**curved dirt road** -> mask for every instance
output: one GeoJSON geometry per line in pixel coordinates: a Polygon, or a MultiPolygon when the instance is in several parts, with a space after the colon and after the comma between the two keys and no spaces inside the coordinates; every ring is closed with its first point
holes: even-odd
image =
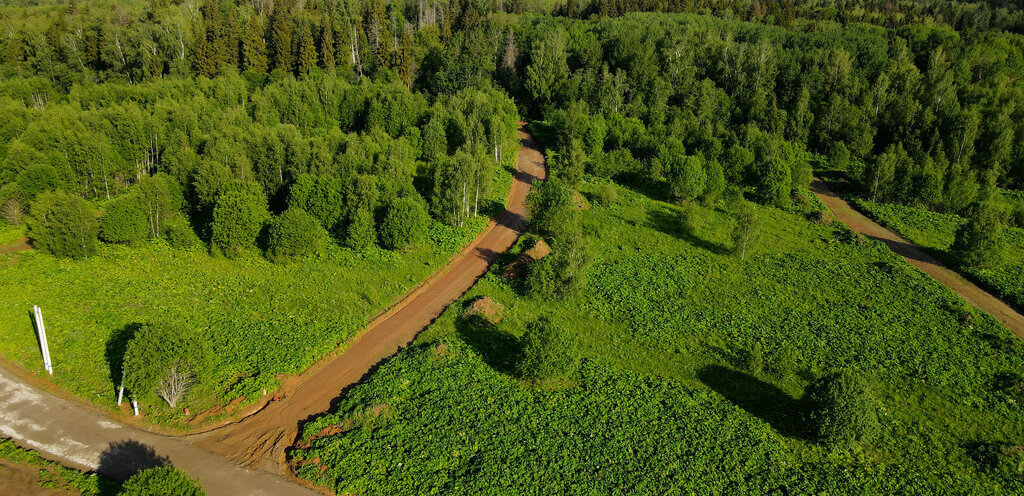
{"type": "Polygon", "coordinates": [[[823,201],[836,218],[854,230],[886,244],[891,250],[900,255],[913,265],[953,291],[969,303],[993,316],[1016,335],[1024,340],[1024,317],[1004,302],[970,282],[929,255],[920,247],[859,213],[835,193],[822,181],[815,176],[810,189],[823,201]]]}
{"type": "Polygon", "coordinates": [[[377,319],[340,355],[323,360],[299,376],[286,379],[282,397],[246,419],[215,430],[185,438],[168,437],[112,422],[98,413],[33,388],[0,366],[0,434],[68,465],[122,479],[126,468],[142,460],[162,458],[200,479],[210,495],[271,495],[316,494],[287,480],[291,473],[285,468],[285,448],[295,440],[300,424],[308,419],[329,410],[332,401],[371,372],[378,363],[395,354],[466,291],[484,274],[491,263],[517,240],[524,225],[525,200],[533,181],[547,177],[541,148],[525,131],[521,122],[517,165],[505,212],[442,269],[377,319]]]}
{"type": "MultiPolygon", "coordinates": [[[[151,466],[164,460],[200,479],[210,495],[312,495],[316,493],[291,483],[283,477],[241,467],[222,457],[174,438],[151,433],[113,422],[101,414],[27,385],[12,373],[0,367],[0,436],[12,438],[18,445],[38,451],[48,458],[82,470],[95,470],[114,479],[123,479],[137,469],[151,466]]],[[[3,488],[5,483],[0,480],[0,494],[7,494],[3,488]]]]}
{"type": "Polygon", "coordinates": [[[371,372],[376,365],[408,344],[449,305],[464,294],[484,274],[491,263],[517,240],[523,228],[527,194],[533,181],[546,178],[543,155],[538,144],[521,128],[519,132],[522,146],[517,154],[517,165],[505,212],[467,248],[443,269],[387,312],[374,320],[343,354],[315,366],[283,388],[286,395],[282,400],[269,404],[264,410],[238,423],[195,436],[195,444],[224,455],[245,465],[277,473],[285,472],[285,449],[295,441],[300,424],[317,415],[329,411],[332,401],[371,372]]]}

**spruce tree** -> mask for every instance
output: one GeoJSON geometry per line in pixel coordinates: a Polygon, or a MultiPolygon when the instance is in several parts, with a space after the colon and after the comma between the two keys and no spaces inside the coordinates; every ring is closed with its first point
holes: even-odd
{"type": "Polygon", "coordinates": [[[415,67],[414,44],[411,27],[406,25],[402,32],[401,38],[396,55],[397,68],[399,75],[406,86],[411,87],[415,72],[415,67]]]}
{"type": "Polygon", "coordinates": [[[217,71],[217,64],[213,48],[207,39],[205,35],[201,34],[197,38],[193,50],[193,66],[197,74],[209,78],[215,77],[217,71]]]}
{"type": "Polygon", "coordinates": [[[296,62],[296,73],[301,76],[306,74],[317,66],[317,56],[316,47],[311,32],[310,28],[303,28],[298,50],[298,56],[296,62]]]}
{"type": "Polygon", "coordinates": [[[270,44],[272,69],[291,73],[293,66],[292,41],[292,28],[291,17],[283,4],[276,7],[270,21],[270,44]]]}
{"type": "Polygon", "coordinates": [[[232,8],[225,18],[221,28],[220,35],[218,39],[218,53],[221,64],[239,66],[240,41],[242,36],[240,23],[232,8]]]}
{"type": "Polygon", "coordinates": [[[254,15],[250,19],[246,27],[246,31],[242,43],[243,70],[259,73],[266,73],[268,68],[267,51],[266,43],[263,38],[263,31],[260,19],[254,15]]]}
{"type": "Polygon", "coordinates": [[[332,20],[328,18],[323,21],[320,28],[319,50],[321,66],[328,71],[332,71],[335,65],[335,48],[334,33],[335,29],[332,20]]]}

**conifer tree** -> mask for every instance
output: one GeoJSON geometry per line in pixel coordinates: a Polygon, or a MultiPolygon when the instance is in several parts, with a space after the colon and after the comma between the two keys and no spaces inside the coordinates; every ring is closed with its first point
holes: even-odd
{"type": "Polygon", "coordinates": [[[298,49],[298,56],[296,62],[296,71],[298,75],[304,75],[317,66],[317,53],[315,44],[311,32],[310,28],[303,28],[298,49]]]}
{"type": "Polygon", "coordinates": [[[206,36],[200,33],[196,38],[195,45],[193,49],[193,63],[195,71],[200,75],[206,77],[211,78],[217,74],[217,63],[213,48],[206,37],[206,36]]]}
{"type": "Polygon", "coordinates": [[[328,18],[322,22],[320,29],[319,49],[320,59],[320,65],[328,71],[334,70],[335,62],[335,48],[334,32],[335,30],[332,19],[328,18]]]}
{"type": "MultiPolygon", "coordinates": [[[[197,38],[205,38],[204,53],[196,55],[197,60],[202,60],[201,65],[197,61],[197,71],[201,74],[211,77],[216,74],[220,66],[226,58],[222,42],[223,34],[223,28],[216,2],[205,2],[201,10],[203,21],[204,32],[200,32],[197,38]]],[[[201,44],[203,40],[196,39],[201,44]]]]}
{"type": "Polygon", "coordinates": [[[293,65],[292,42],[292,28],[291,17],[284,5],[280,5],[275,8],[270,20],[270,44],[272,68],[275,70],[281,70],[287,72],[291,72],[293,65]]]}
{"type": "Polygon", "coordinates": [[[220,36],[218,40],[218,53],[221,64],[239,66],[240,39],[242,37],[240,24],[233,8],[225,18],[221,28],[220,36]]]}
{"type": "Polygon", "coordinates": [[[266,44],[263,38],[263,31],[260,19],[254,15],[249,20],[244,37],[242,41],[242,66],[244,70],[251,71],[258,73],[265,73],[268,67],[267,52],[266,44]]]}
{"type": "Polygon", "coordinates": [[[402,31],[401,41],[400,41],[396,55],[398,73],[402,80],[407,86],[411,87],[415,72],[415,67],[414,44],[411,26],[407,24],[402,31]]]}

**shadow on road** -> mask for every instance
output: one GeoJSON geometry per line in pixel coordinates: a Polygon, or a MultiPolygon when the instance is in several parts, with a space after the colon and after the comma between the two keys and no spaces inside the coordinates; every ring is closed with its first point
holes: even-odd
{"type": "Polygon", "coordinates": [[[130,440],[116,441],[109,444],[106,450],[101,453],[97,472],[109,478],[120,481],[126,480],[136,473],[146,469],[163,466],[170,465],[170,459],[157,454],[153,448],[137,441],[130,440]]]}

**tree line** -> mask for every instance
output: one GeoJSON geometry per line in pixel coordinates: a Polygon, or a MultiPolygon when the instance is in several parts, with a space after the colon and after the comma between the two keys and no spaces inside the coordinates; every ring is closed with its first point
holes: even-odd
{"type": "Polygon", "coordinates": [[[2,195],[10,211],[30,214],[29,223],[36,244],[57,254],[80,257],[93,253],[96,238],[115,244],[162,237],[174,245],[189,246],[204,240],[216,250],[230,255],[256,246],[258,237],[273,258],[310,254],[332,239],[360,250],[376,244],[396,250],[423,239],[430,217],[455,225],[479,213],[481,195],[486,195],[496,169],[515,159],[518,113],[510,99],[499,91],[471,89],[436,98],[432,101],[395,80],[377,82],[363,79],[354,84],[326,73],[298,80],[288,76],[262,86],[251,86],[234,70],[199,84],[173,79],[130,84],[111,82],[89,87],[75,87],[71,93],[40,108],[30,108],[14,97],[0,98],[8,119],[6,142],[0,146],[2,195]]]}
{"type": "MultiPolygon", "coordinates": [[[[271,212],[280,213],[291,206],[290,192],[299,185],[294,201],[330,232],[368,224],[353,174],[376,175],[417,168],[415,185],[432,217],[457,225],[476,212],[489,167],[474,157],[507,157],[512,117],[502,126],[485,111],[470,119],[446,116],[438,103],[475,91],[494,95],[497,87],[512,97],[522,113],[552,123],[551,167],[572,188],[585,173],[641,184],[677,201],[718,201],[733,186],[764,203],[786,208],[794,192],[807,188],[814,165],[846,172],[872,198],[968,215],[1005,188],[1024,188],[1024,120],[1021,91],[1013,82],[1021,77],[1021,37],[1010,32],[1019,9],[1006,3],[849,1],[835,6],[803,1],[692,1],[618,4],[622,8],[569,2],[551,16],[529,13],[517,2],[371,2],[153,2],[106,8],[100,3],[53,5],[33,22],[18,17],[44,8],[5,9],[10,35],[5,38],[3,69],[14,76],[0,84],[5,113],[13,117],[1,127],[5,187],[37,192],[53,188],[53,173],[40,167],[39,152],[85,197],[104,198],[161,171],[180,184],[184,208],[202,239],[213,240],[214,198],[224,191],[226,176],[257,185],[271,212]],[[344,191],[344,206],[316,212],[301,196],[325,188],[344,191]],[[300,176],[326,172],[347,177],[348,187],[300,176]],[[687,12],[675,14],[626,14],[636,10],[687,12]],[[238,120],[256,124],[254,131],[239,132],[238,120]],[[442,127],[448,146],[435,146],[442,127]],[[338,155],[345,155],[344,172],[337,169],[338,155]]],[[[386,204],[410,191],[409,181],[384,181],[378,200],[386,204]]],[[[514,107],[505,101],[501,115],[512,116],[514,107]]]]}

